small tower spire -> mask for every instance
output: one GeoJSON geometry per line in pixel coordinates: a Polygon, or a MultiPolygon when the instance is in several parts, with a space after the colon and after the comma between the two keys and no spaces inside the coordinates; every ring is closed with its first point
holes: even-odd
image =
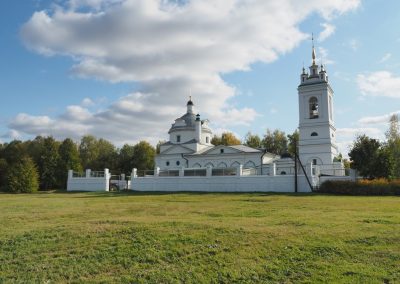
{"type": "Polygon", "coordinates": [[[313,32],[312,35],[312,61],[313,59],[312,64],[315,65],[316,54],[314,45],[314,41],[313,32]]]}

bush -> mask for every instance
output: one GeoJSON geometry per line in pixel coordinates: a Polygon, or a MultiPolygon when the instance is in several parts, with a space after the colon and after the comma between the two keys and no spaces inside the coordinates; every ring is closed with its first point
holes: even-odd
{"type": "Polygon", "coordinates": [[[11,192],[18,193],[27,193],[36,192],[39,187],[39,178],[38,171],[35,164],[31,158],[24,157],[19,162],[13,163],[8,172],[7,179],[7,190],[11,192]]]}
{"type": "Polygon", "coordinates": [[[361,180],[356,182],[350,181],[325,181],[319,188],[318,192],[325,193],[337,194],[350,195],[400,195],[400,180],[394,180],[390,181],[385,179],[376,179],[374,180],[361,180]]]}

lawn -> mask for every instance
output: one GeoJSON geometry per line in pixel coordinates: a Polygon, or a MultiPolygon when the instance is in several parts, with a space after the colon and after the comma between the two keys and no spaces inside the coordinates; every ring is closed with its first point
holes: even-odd
{"type": "Polygon", "coordinates": [[[400,283],[400,197],[350,197],[346,196],[275,194],[200,194],[181,193],[175,194],[101,193],[39,193],[26,195],[0,194],[0,282],[39,282],[43,283],[76,282],[171,283],[311,283],[319,282],[338,283],[400,283]]]}

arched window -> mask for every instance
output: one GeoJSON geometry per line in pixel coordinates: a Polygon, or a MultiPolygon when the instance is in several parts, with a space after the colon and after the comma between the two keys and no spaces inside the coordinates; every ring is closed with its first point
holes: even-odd
{"type": "Polygon", "coordinates": [[[285,171],[281,171],[280,175],[281,174],[282,175],[286,175],[286,172],[285,171]]]}
{"type": "Polygon", "coordinates": [[[240,163],[236,161],[232,163],[230,167],[233,168],[238,168],[240,165],[240,163]]]}
{"type": "Polygon", "coordinates": [[[227,168],[227,164],[223,162],[220,162],[217,167],[220,168],[227,168]]]}
{"type": "Polygon", "coordinates": [[[314,119],[319,117],[318,104],[318,99],[315,97],[311,97],[309,100],[309,109],[310,119],[314,119]]]}
{"type": "Polygon", "coordinates": [[[256,166],[254,162],[252,161],[247,161],[249,162],[245,163],[244,168],[255,168],[256,166]]]}
{"type": "Polygon", "coordinates": [[[318,133],[317,132],[313,132],[312,131],[311,136],[318,136],[318,133]]]}
{"type": "Polygon", "coordinates": [[[198,163],[195,164],[191,167],[196,168],[201,168],[201,165],[198,163]]]}
{"type": "Polygon", "coordinates": [[[205,167],[214,167],[214,166],[211,162],[207,162],[209,163],[205,164],[205,167]]]}

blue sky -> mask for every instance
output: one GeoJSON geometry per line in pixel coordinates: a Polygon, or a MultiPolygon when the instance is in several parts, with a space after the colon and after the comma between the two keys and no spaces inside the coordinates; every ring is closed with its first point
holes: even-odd
{"type": "Polygon", "coordinates": [[[1,59],[0,70],[1,79],[0,140],[6,142],[14,138],[29,139],[39,135],[52,135],[59,139],[71,137],[78,141],[82,135],[91,134],[108,139],[119,145],[145,140],[155,143],[160,139],[166,139],[168,129],[173,120],[185,112],[185,105],[190,91],[201,118],[209,118],[216,132],[229,130],[243,137],[249,131],[262,135],[267,128],[278,128],[290,134],[298,125],[297,88],[302,65],[309,66],[311,59],[311,45],[310,34],[314,32],[318,60],[325,64],[334,92],[335,122],[339,147],[344,154],[356,134],[363,133],[383,140],[389,115],[400,111],[400,2],[395,0],[381,1],[342,0],[322,1],[261,1],[207,0],[199,1],[115,0],[15,0],[0,2],[1,59]]]}

